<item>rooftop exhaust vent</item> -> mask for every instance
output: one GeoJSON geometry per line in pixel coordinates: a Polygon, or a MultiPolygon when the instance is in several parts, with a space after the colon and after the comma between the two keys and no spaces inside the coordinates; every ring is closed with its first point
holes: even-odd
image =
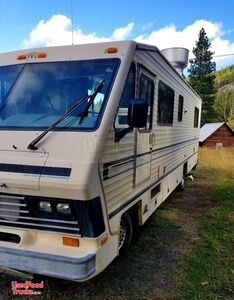
{"type": "Polygon", "coordinates": [[[188,63],[189,50],[185,48],[179,47],[171,47],[173,48],[168,48],[161,50],[161,52],[181,76],[184,77],[183,72],[183,70],[187,67],[188,63]]]}

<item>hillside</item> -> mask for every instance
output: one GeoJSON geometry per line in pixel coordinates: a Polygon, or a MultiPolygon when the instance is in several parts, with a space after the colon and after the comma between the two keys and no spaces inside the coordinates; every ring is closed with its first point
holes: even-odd
{"type": "Polygon", "coordinates": [[[217,94],[214,106],[216,115],[216,120],[214,121],[228,121],[229,126],[234,129],[234,65],[230,65],[232,66],[227,67],[216,72],[216,82],[217,94]]]}
{"type": "Polygon", "coordinates": [[[218,89],[230,84],[233,86],[234,84],[234,65],[231,65],[231,66],[224,68],[216,72],[216,85],[218,89]]]}

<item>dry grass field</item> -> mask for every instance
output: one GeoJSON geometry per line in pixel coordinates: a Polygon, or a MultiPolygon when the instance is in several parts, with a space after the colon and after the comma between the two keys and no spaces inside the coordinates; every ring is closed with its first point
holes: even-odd
{"type": "Polygon", "coordinates": [[[222,179],[223,178],[234,179],[234,148],[223,148],[219,149],[211,148],[201,148],[199,152],[200,159],[199,163],[201,163],[200,169],[201,168],[205,168],[209,174],[212,174],[212,177],[217,176],[217,177],[222,179]]]}

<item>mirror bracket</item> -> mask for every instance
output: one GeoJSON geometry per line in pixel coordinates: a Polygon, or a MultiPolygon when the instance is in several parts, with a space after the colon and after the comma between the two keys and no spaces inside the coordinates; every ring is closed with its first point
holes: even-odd
{"type": "Polygon", "coordinates": [[[115,142],[119,142],[127,133],[133,130],[133,129],[132,127],[128,127],[122,130],[118,131],[115,132],[115,142]]]}

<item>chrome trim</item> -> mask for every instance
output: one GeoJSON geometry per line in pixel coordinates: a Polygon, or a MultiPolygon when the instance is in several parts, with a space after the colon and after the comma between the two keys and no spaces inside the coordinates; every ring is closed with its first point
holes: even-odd
{"type": "MultiPolygon", "coordinates": [[[[78,225],[78,222],[76,221],[68,221],[56,219],[49,219],[33,217],[21,216],[13,216],[16,217],[19,219],[27,219],[32,220],[43,221],[58,223],[71,224],[78,225]]],[[[0,211],[0,218],[1,216],[12,217],[12,215],[9,215],[1,214],[1,208],[0,211]]],[[[14,211],[17,212],[24,212],[22,211],[14,211]]],[[[14,210],[9,210],[12,211],[14,210]]]]}
{"type": "MultiPolygon", "coordinates": [[[[77,231],[75,232],[79,231],[79,228],[78,227],[74,228],[60,226],[56,226],[45,224],[47,225],[41,224],[32,224],[24,222],[19,222],[13,221],[14,222],[17,224],[25,225],[29,226],[32,225],[37,227],[50,228],[65,229],[71,231],[77,231]]],[[[13,222],[9,220],[0,220],[0,222],[7,223],[11,223],[13,222]]],[[[16,216],[8,216],[11,217],[11,218],[16,216]]]]}
{"type": "MultiPolygon", "coordinates": [[[[1,211],[14,212],[19,212],[19,210],[14,210],[13,208],[13,210],[5,208],[0,208],[0,213],[1,211]]],[[[21,213],[29,213],[29,211],[27,210],[20,210],[21,213]]]]}
{"type": "MultiPolygon", "coordinates": [[[[1,197],[0,199],[0,205],[16,206],[25,207],[27,206],[25,202],[25,204],[23,203],[13,203],[5,202],[1,202],[1,197]]],[[[22,199],[18,199],[14,198],[14,200],[20,200],[22,199]]]]}
{"type": "Polygon", "coordinates": [[[82,281],[86,279],[96,272],[96,253],[91,253],[82,257],[72,257],[56,255],[57,254],[34,252],[25,250],[8,248],[9,247],[0,247],[0,266],[17,270],[33,273],[57,277],[60,278],[79,281],[82,281]]]}
{"type": "Polygon", "coordinates": [[[13,199],[20,200],[24,200],[24,196],[15,196],[2,194],[0,196],[0,200],[2,198],[13,199]]]}
{"type": "Polygon", "coordinates": [[[69,221],[69,215],[61,214],[50,216],[49,212],[48,214],[38,211],[35,215],[31,213],[30,206],[30,201],[40,201],[36,199],[27,199],[27,196],[23,197],[19,196],[20,197],[3,194],[0,194],[0,226],[18,228],[36,230],[44,230],[50,232],[50,231],[62,233],[80,235],[80,229],[78,221],[71,216],[71,218],[69,221]]]}

